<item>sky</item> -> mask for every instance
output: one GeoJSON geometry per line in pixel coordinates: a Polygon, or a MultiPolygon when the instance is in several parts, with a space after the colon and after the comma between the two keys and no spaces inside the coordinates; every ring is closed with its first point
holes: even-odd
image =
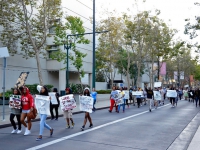
{"type": "MultiPolygon", "coordinates": [[[[136,14],[140,11],[148,10],[152,10],[159,9],[162,13],[158,16],[162,19],[168,24],[170,28],[175,29],[179,31],[175,38],[176,39],[178,38],[183,40],[190,41],[189,36],[184,34],[184,25],[186,24],[185,19],[189,18],[193,20],[196,15],[197,17],[199,13],[200,15],[200,7],[193,4],[196,2],[200,2],[200,0],[146,0],[146,2],[143,2],[143,0],[95,0],[96,4],[96,18],[97,22],[102,18],[106,18],[105,10],[107,10],[111,12],[115,9],[117,13],[114,15],[118,16],[122,14],[122,12],[125,12],[131,15],[135,15],[136,14]]],[[[69,15],[76,15],[80,17],[81,17],[84,22],[84,26],[86,27],[86,32],[92,32],[92,25],[90,21],[89,20],[92,16],[93,0],[63,0],[62,6],[68,8],[63,10],[69,15]]],[[[198,37],[197,39],[191,41],[197,41],[198,37]]]]}

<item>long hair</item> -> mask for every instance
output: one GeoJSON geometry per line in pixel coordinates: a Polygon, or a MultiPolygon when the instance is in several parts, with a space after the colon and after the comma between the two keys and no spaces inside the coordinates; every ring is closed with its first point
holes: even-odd
{"type": "Polygon", "coordinates": [[[40,94],[40,95],[49,96],[47,87],[45,86],[42,87],[46,90],[42,93],[41,91],[40,94]]]}
{"type": "Polygon", "coordinates": [[[83,95],[86,96],[90,96],[90,91],[87,87],[84,91],[83,95]],[[86,93],[86,89],[88,92],[89,93],[86,93]]]}
{"type": "Polygon", "coordinates": [[[15,90],[17,91],[17,93],[16,95],[21,95],[21,93],[19,89],[18,88],[14,88],[13,91],[13,95],[15,90]]]}

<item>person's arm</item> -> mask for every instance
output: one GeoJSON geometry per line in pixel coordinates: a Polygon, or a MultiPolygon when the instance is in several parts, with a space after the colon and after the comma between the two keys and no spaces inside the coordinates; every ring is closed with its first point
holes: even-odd
{"type": "Polygon", "coordinates": [[[33,95],[29,95],[28,99],[29,97],[30,110],[32,111],[34,107],[34,100],[32,96],[33,95]]]}

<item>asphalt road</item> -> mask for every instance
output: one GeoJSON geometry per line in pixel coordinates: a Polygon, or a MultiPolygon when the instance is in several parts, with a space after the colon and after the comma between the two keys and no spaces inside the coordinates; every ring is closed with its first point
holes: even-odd
{"type": "MultiPolygon", "coordinates": [[[[47,120],[47,123],[54,128],[54,132],[53,137],[49,137],[49,131],[45,129],[42,141],[35,141],[38,135],[39,129],[39,122],[34,122],[32,126],[32,135],[26,136],[9,133],[13,130],[11,127],[0,129],[0,150],[19,150],[30,149],[57,150],[64,150],[68,149],[75,150],[108,150],[112,149],[119,150],[164,150],[168,149],[196,115],[200,112],[200,107],[196,108],[193,104],[183,100],[178,103],[177,108],[172,108],[169,104],[162,106],[158,109],[151,112],[148,111],[148,106],[143,106],[139,108],[132,106],[123,113],[121,111],[119,114],[115,112],[109,113],[107,109],[96,111],[95,113],[91,114],[94,126],[92,129],[88,129],[84,131],[80,130],[84,118],[84,114],[77,114],[73,116],[75,123],[74,129],[66,129],[66,123],[63,118],[59,118],[59,121],[55,121],[47,120]]],[[[193,134],[197,131],[191,126],[193,134]]],[[[200,120],[196,119],[198,127],[200,123],[200,120]]],[[[192,137],[188,137],[187,142],[191,140],[192,137]]],[[[86,128],[90,125],[87,122],[86,128]]],[[[174,150],[179,150],[175,146],[174,150]]],[[[184,144],[181,141],[180,144],[184,144]]]]}

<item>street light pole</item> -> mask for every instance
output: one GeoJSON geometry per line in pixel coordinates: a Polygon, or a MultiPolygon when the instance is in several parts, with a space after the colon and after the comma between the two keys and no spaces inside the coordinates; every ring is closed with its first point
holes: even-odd
{"type": "Polygon", "coordinates": [[[95,88],[95,79],[96,81],[95,77],[96,79],[95,74],[95,66],[96,62],[95,59],[96,61],[95,52],[95,0],[93,0],[93,63],[92,78],[92,88],[95,88]]]}

